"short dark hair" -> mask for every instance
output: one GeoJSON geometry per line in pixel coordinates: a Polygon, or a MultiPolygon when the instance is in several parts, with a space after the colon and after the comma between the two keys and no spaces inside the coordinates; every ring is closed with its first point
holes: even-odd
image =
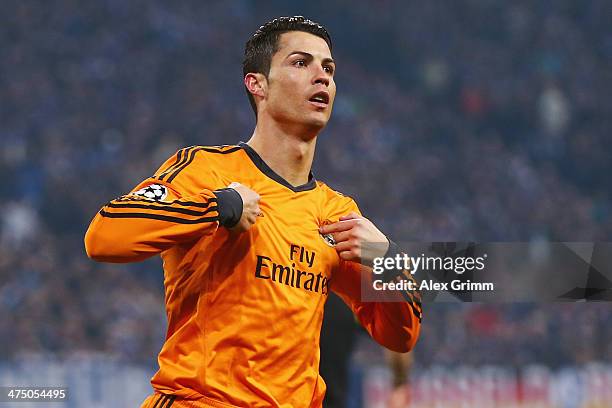
{"type": "MultiPolygon", "coordinates": [[[[243,64],[243,78],[249,73],[262,73],[267,77],[269,73],[272,57],[278,50],[278,43],[281,34],[292,31],[301,31],[313,34],[325,40],[331,52],[332,44],[331,38],[328,32],[322,25],[300,16],[294,16],[292,17],[280,17],[270,21],[261,26],[246,43],[245,48],[243,64]]],[[[245,85],[245,89],[251,106],[257,118],[257,110],[254,98],[245,85]]]]}

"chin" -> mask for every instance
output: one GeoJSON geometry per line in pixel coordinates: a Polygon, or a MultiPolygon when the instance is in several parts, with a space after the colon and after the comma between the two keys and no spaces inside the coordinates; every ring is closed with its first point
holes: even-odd
{"type": "Polygon", "coordinates": [[[315,115],[311,115],[311,117],[307,118],[305,122],[306,127],[307,126],[311,129],[315,129],[315,128],[320,130],[324,128],[327,124],[329,120],[329,116],[318,113],[315,115]]]}
{"type": "Polygon", "coordinates": [[[311,121],[304,122],[304,127],[310,131],[314,131],[318,133],[320,131],[326,126],[327,122],[327,120],[309,120],[311,121]]]}

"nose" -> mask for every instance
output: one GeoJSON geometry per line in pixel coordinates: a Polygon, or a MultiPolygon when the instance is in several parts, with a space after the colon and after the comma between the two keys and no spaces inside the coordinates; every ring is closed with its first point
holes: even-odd
{"type": "Polygon", "coordinates": [[[317,69],[314,79],[314,84],[322,84],[327,87],[329,86],[330,80],[330,75],[329,73],[325,71],[323,67],[319,66],[317,69]]]}

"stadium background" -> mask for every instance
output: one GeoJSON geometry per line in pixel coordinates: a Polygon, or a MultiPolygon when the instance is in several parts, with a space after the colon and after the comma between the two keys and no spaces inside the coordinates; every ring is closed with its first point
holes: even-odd
{"type": "MultiPolygon", "coordinates": [[[[331,122],[319,139],[314,174],[337,189],[355,197],[366,215],[395,239],[422,241],[608,241],[612,233],[611,198],[612,70],[612,8],[607,0],[542,2],[475,0],[422,2],[386,1],[233,2],[96,1],[8,1],[3,1],[0,20],[0,210],[0,385],[70,385],[73,398],[65,406],[126,406],[138,403],[146,393],[165,328],[160,264],[157,259],[129,266],[96,264],[86,258],[81,240],[89,221],[103,203],[133,187],[179,147],[194,144],[225,144],[248,139],[255,123],[240,80],[243,43],[260,24],[276,16],[301,14],[327,25],[334,39],[338,92],[331,122]]],[[[414,356],[415,406],[476,406],[479,397],[486,406],[518,406],[518,402],[563,407],[603,406],[604,397],[612,401],[612,309],[608,303],[536,304],[432,304],[427,307],[422,336],[414,356]],[[491,395],[481,391],[484,383],[490,384],[491,395]],[[496,405],[485,398],[507,401],[496,405]]],[[[350,406],[383,406],[389,392],[389,377],[380,349],[362,337],[352,360],[350,406]]]]}

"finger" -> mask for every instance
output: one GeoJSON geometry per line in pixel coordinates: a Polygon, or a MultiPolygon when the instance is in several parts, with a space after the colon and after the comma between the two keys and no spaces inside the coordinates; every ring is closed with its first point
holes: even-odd
{"type": "Polygon", "coordinates": [[[334,223],[326,225],[320,226],[319,231],[323,234],[333,233],[337,232],[346,231],[352,228],[356,224],[356,220],[352,219],[351,220],[341,221],[334,223]]]}
{"type": "Polygon", "coordinates": [[[344,221],[352,219],[356,219],[361,218],[361,216],[355,212],[351,212],[348,214],[340,217],[340,221],[344,221]]]}
{"type": "Polygon", "coordinates": [[[261,209],[261,208],[258,203],[254,202],[249,202],[244,204],[244,208],[243,211],[255,212],[259,212],[261,209]]]}
{"type": "Polygon", "coordinates": [[[348,261],[352,259],[352,255],[351,255],[350,251],[341,251],[343,252],[339,252],[338,254],[341,259],[348,261]]]}
{"type": "Polygon", "coordinates": [[[339,257],[344,260],[349,261],[357,261],[359,260],[359,256],[358,256],[351,251],[341,251],[343,252],[339,252],[339,257]]]}
{"type": "Polygon", "coordinates": [[[333,237],[335,242],[338,243],[346,241],[351,238],[351,232],[350,230],[348,231],[344,231],[332,234],[333,237]]]}
{"type": "Polygon", "coordinates": [[[343,242],[337,242],[335,246],[336,251],[339,253],[345,251],[350,251],[353,247],[352,243],[348,242],[349,241],[345,241],[343,242]]]}
{"type": "Polygon", "coordinates": [[[257,208],[253,210],[252,213],[255,217],[262,217],[264,216],[263,211],[259,208],[257,208]]]}

